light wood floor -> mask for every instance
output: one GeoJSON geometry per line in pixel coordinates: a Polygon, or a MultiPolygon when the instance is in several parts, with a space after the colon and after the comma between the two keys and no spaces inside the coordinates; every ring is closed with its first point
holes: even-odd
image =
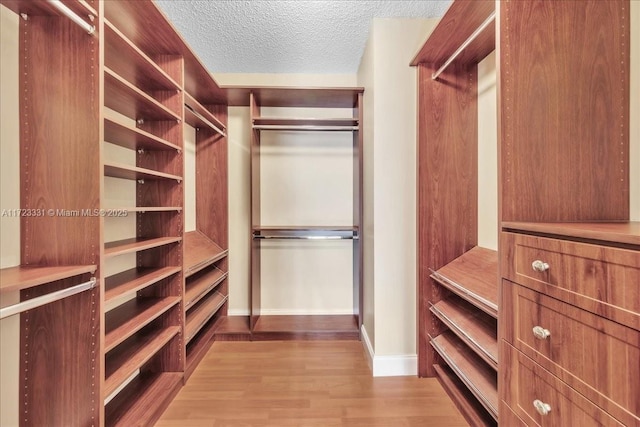
{"type": "Polygon", "coordinates": [[[396,427],[411,426],[455,427],[468,426],[435,378],[419,379],[415,377],[391,377],[373,378],[367,365],[361,341],[300,341],[272,342],[215,342],[199,366],[157,423],[156,427],[245,426],[312,426],[316,427],[351,426],[373,427],[380,426],[396,427]]]}

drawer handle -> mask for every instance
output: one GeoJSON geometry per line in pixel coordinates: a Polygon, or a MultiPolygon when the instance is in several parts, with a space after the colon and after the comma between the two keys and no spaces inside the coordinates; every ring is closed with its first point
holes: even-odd
{"type": "Polygon", "coordinates": [[[537,326],[533,327],[533,333],[536,338],[543,340],[549,337],[551,334],[549,330],[544,328],[540,326],[537,326]]]}
{"type": "Polygon", "coordinates": [[[536,260],[532,262],[532,267],[534,271],[539,272],[544,272],[548,270],[549,270],[549,264],[544,262],[540,260],[536,260]]]}
{"type": "Polygon", "coordinates": [[[540,400],[536,399],[533,403],[534,407],[539,414],[543,416],[544,416],[548,415],[551,410],[551,406],[549,404],[545,403],[540,400]]]}

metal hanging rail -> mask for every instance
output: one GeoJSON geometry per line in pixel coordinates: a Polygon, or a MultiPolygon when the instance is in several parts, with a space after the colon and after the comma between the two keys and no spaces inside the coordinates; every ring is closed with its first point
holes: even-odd
{"type": "Polygon", "coordinates": [[[436,80],[443,71],[456,59],[459,54],[471,44],[482,32],[485,29],[495,20],[496,13],[494,11],[461,45],[449,58],[437,71],[432,74],[432,80],[436,80]]]}
{"type": "Polygon", "coordinates": [[[271,239],[276,240],[358,240],[358,235],[293,235],[254,235],[253,238],[256,239],[267,240],[271,239]]]}
{"type": "Polygon", "coordinates": [[[48,0],[48,3],[60,12],[82,28],[90,35],[94,34],[95,30],[95,26],[90,24],[85,21],[79,16],[59,0],[48,0]]]}
{"type": "Polygon", "coordinates": [[[0,309],[0,320],[10,316],[54,302],[82,292],[94,288],[97,282],[96,278],[92,277],[89,281],[67,288],[44,295],[27,300],[4,308],[0,309]]]}
{"type": "Polygon", "coordinates": [[[359,130],[358,126],[332,126],[310,125],[253,125],[253,129],[267,131],[285,131],[289,130],[294,131],[348,131],[350,132],[359,130]]]}

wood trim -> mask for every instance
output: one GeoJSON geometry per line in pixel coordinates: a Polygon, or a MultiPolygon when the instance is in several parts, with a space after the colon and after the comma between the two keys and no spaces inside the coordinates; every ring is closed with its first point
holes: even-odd
{"type": "Polygon", "coordinates": [[[318,340],[322,339],[331,340],[359,340],[359,330],[357,317],[352,315],[261,315],[252,331],[252,340],[256,341],[271,340],[318,340]]]}
{"type": "Polygon", "coordinates": [[[364,88],[360,87],[349,88],[345,87],[338,88],[322,87],[281,87],[275,86],[269,87],[223,86],[227,92],[229,106],[253,106],[250,96],[251,93],[257,105],[268,107],[297,107],[320,108],[356,108],[358,103],[358,95],[364,92],[364,88]]]}
{"type": "Polygon", "coordinates": [[[577,223],[542,223],[520,222],[510,222],[506,221],[501,224],[504,231],[519,232],[527,232],[539,234],[547,237],[584,239],[588,240],[599,241],[607,245],[614,244],[626,244],[640,246],[640,223],[639,221],[577,223]]]}

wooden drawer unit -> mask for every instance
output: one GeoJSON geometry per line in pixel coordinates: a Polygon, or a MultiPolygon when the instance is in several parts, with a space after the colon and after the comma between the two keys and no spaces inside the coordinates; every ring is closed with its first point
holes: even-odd
{"type": "Polygon", "coordinates": [[[509,409],[509,414],[519,417],[526,425],[555,426],[640,426],[640,222],[621,222],[617,223],[503,223],[501,237],[501,286],[499,327],[501,371],[499,375],[501,406],[509,409]]]}
{"type": "Polygon", "coordinates": [[[502,234],[501,244],[505,251],[502,261],[502,272],[504,277],[517,283],[633,328],[640,329],[640,252],[632,249],[632,245],[626,245],[629,249],[593,243],[584,243],[556,238],[543,237],[506,232],[502,234]]]}
{"type": "Polygon", "coordinates": [[[505,280],[503,284],[502,305],[506,318],[513,320],[504,327],[504,339],[525,355],[627,425],[640,425],[640,331],[632,329],[505,280]]]}
{"type": "Polygon", "coordinates": [[[594,426],[604,426],[609,427],[626,425],[617,420],[526,356],[507,343],[502,341],[503,349],[501,363],[508,373],[504,386],[506,390],[506,403],[513,411],[520,418],[529,426],[561,427],[572,426],[589,427],[594,426]]]}

